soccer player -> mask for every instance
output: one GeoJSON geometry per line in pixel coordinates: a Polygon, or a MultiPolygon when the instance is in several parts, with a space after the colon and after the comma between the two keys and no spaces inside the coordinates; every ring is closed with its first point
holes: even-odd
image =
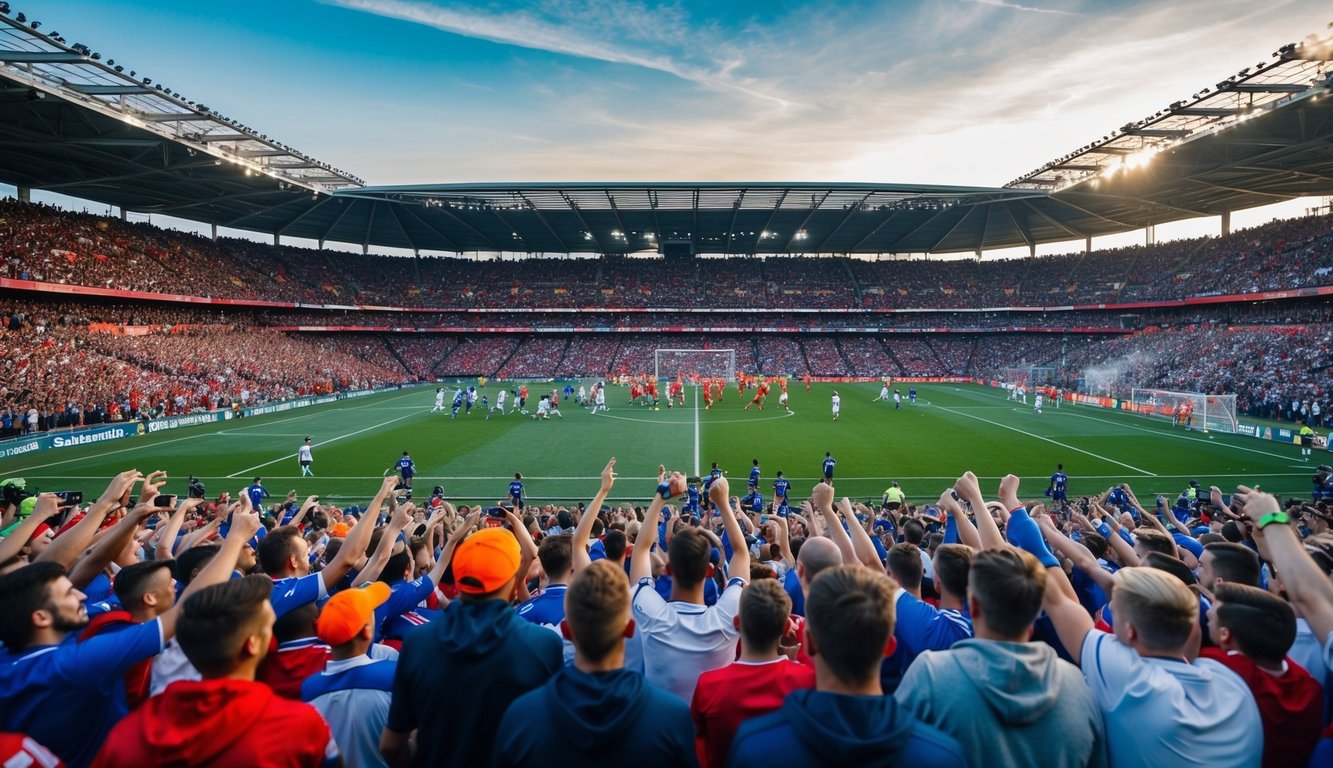
{"type": "Polygon", "coordinates": [[[594,414],[599,411],[604,412],[608,411],[605,401],[605,383],[600,381],[594,386],[595,398],[595,403],[592,413],[594,414]]]}
{"type": "Polygon", "coordinates": [[[790,482],[784,478],[782,470],[776,473],[776,478],[772,485],[774,492],[774,502],[776,506],[788,506],[788,495],[790,486],[790,482]]]}
{"type": "Polygon", "coordinates": [[[525,495],[524,486],[521,473],[515,472],[514,477],[514,481],[509,484],[508,491],[511,501],[514,507],[519,510],[525,509],[525,495]]]}
{"type": "Polygon", "coordinates": [[[804,375],[803,379],[807,392],[811,392],[811,377],[808,373],[804,375]]]}
{"type": "Polygon", "coordinates": [[[706,410],[711,410],[713,405],[712,386],[711,382],[705,382],[703,389],[703,396],[706,410]]]}
{"type": "Polygon", "coordinates": [[[752,401],[743,406],[743,410],[747,410],[752,405],[756,405],[761,412],[763,408],[763,401],[767,393],[767,383],[760,383],[756,388],[752,401]]]}
{"type": "Polygon", "coordinates": [[[910,404],[914,407],[917,403],[917,390],[915,386],[911,386],[909,389],[909,393],[908,395],[910,404]]]}
{"type": "Polygon", "coordinates": [[[303,443],[298,449],[298,460],[301,470],[301,477],[313,477],[311,466],[313,460],[312,451],[312,437],[306,436],[303,443]]]}
{"type": "Polygon", "coordinates": [[[415,474],[415,466],[414,462],[411,458],[408,451],[403,451],[402,456],[397,462],[395,466],[401,478],[401,486],[411,491],[412,486],[412,480],[415,474]]]}
{"type": "Polygon", "coordinates": [[[524,415],[528,413],[525,409],[526,402],[528,395],[528,389],[526,385],[521,385],[518,392],[518,398],[513,409],[524,415]]]}
{"type": "Polygon", "coordinates": [[[257,513],[262,514],[263,507],[262,506],[263,499],[271,497],[266,488],[261,483],[261,477],[256,476],[250,486],[245,489],[245,493],[249,497],[252,507],[257,513]]]}
{"type": "Polygon", "coordinates": [[[559,411],[559,400],[557,394],[553,392],[550,397],[548,403],[548,418],[552,415],[563,418],[563,414],[559,411]]]}
{"type": "Polygon", "coordinates": [[[822,463],[822,472],[824,481],[829,484],[832,484],[836,464],[836,460],[831,456],[831,452],[826,452],[826,456],[822,463]]]}
{"type": "Polygon", "coordinates": [[[489,404],[488,395],[482,395],[481,400],[481,410],[485,415],[483,420],[488,420],[490,415],[491,409],[489,404]]]}
{"type": "Polygon", "coordinates": [[[1034,396],[1034,412],[1039,415],[1042,413],[1044,395],[1041,391],[1037,391],[1034,396]]]}
{"type": "Polygon", "coordinates": [[[882,386],[881,391],[877,397],[872,402],[886,401],[889,400],[889,389],[886,381],[882,386]]]}
{"type": "Polygon", "coordinates": [[[472,409],[477,399],[476,388],[472,386],[468,387],[466,392],[465,415],[470,415],[472,409]]]}
{"type": "Polygon", "coordinates": [[[463,407],[465,395],[461,388],[455,392],[452,402],[451,411],[451,419],[456,419],[457,413],[463,407]]]}
{"type": "Polygon", "coordinates": [[[441,412],[444,410],[444,400],[445,396],[443,387],[438,387],[435,392],[435,404],[430,413],[441,412]]]}
{"type": "Polygon", "coordinates": [[[837,391],[833,391],[831,400],[832,404],[832,421],[838,421],[840,410],[840,397],[837,391]]]}
{"type": "Polygon", "coordinates": [[[536,412],[532,415],[534,420],[545,420],[549,419],[549,413],[550,405],[548,396],[542,395],[539,400],[537,405],[536,412]]]}
{"type": "Polygon", "coordinates": [[[1063,471],[1063,464],[1057,464],[1057,471],[1052,474],[1046,495],[1050,497],[1053,502],[1067,503],[1067,489],[1068,477],[1063,471]]]}
{"type": "Polygon", "coordinates": [[[901,405],[902,397],[900,391],[895,389],[893,394],[893,398],[894,406],[895,410],[901,410],[901,405]]]}
{"type": "Polygon", "coordinates": [[[753,461],[749,476],[748,485],[748,490],[753,493],[757,488],[761,473],[759,461],[756,457],[753,461]]]}
{"type": "Polygon", "coordinates": [[[497,394],[495,410],[501,415],[505,415],[505,404],[508,393],[509,392],[501,387],[497,394]]]}
{"type": "Polygon", "coordinates": [[[786,411],[790,412],[790,408],[788,406],[788,386],[785,378],[780,385],[779,405],[786,411]]]}

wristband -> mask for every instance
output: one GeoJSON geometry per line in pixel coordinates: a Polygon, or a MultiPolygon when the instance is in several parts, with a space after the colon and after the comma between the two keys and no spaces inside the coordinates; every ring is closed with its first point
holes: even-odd
{"type": "Polygon", "coordinates": [[[657,488],[657,495],[661,496],[663,499],[667,499],[671,498],[669,483],[660,483],[657,488]]]}
{"type": "Polygon", "coordinates": [[[1261,530],[1272,524],[1290,524],[1290,517],[1285,511],[1279,511],[1262,516],[1258,523],[1258,528],[1261,530]]]}

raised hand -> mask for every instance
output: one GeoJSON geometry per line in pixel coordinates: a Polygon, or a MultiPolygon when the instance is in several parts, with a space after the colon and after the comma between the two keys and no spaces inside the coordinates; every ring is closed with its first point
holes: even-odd
{"type": "Polygon", "coordinates": [[[147,503],[160,494],[160,489],[167,483],[167,472],[160,470],[152,472],[143,479],[143,484],[140,491],[138,502],[141,505],[147,503]]]}
{"type": "Polygon", "coordinates": [[[235,537],[243,541],[247,541],[252,538],[261,526],[259,516],[251,509],[243,509],[233,514],[231,527],[227,535],[228,539],[235,537]]]}
{"type": "Polygon", "coordinates": [[[133,485],[144,477],[137,469],[130,469],[120,473],[112,479],[103,493],[97,500],[99,505],[112,503],[127,496],[133,485]]]}
{"type": "Polygon", "coordinates": [[[834,494],[834,489],[832,485],[822,482],[816,484],[812,489],[810,497],[810,501],[814,507],[820,510],[832,509],[832,501],[834,494]]]}
{"type": "MultiPolygon", "coordinates": [[[[600,475],[601,481],[601,491],[605,493],[609,492],[613,486],[615,478],[614,468],[616,461],[615,457],[611,457],[602,471],[600,475]]],[[[665,468],[659,466],[660,471],[665,468]]]]}
{"type": "Polygon", "coordinates": [[[965,499],[972,499],[981,496],[980,486],[976,475],[972,471],[967,471],[955,482],[954,489],[959,495],[965,499]]]}
{"type": "Polygon", "coordinates": [[[1242,510],[1249,520],[1258,525],[1264,516],[1281,511],[1281,505],[1273,495],[1242,485],[1237,487],[1237,492],[1236,496],[1242,505],[1242,510]]]}

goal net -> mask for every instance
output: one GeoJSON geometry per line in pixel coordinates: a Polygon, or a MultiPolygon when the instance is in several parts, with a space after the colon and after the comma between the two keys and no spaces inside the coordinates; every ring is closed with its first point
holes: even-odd
{"type": "Polygon", "coordinates": [[[681,375],[687,380],[696,375],[704,378],[720,378],[730,381],[735,379],[736,369],[735,349],[686,349],[668,348],[654,350],[654,374],[658,380],[674,379],[681,375]]]}
{"type": "Polygon", "coordinates": [[[1209,395],[1201,393],[1139,388],[1131,390],[1131,409],[1138,413],[1171,420],[1176,424],[1193,429],[1234,433],[1238,430],[1236,395],[1209,395]]]}

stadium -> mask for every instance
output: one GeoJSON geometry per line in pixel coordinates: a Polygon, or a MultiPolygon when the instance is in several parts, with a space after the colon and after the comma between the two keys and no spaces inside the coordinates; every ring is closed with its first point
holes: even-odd
{"type": "MultiPolygon", "coordinates": [[[[13,194],[0,202],[0,477],[5,480],[3,534],[38,535],[33,500],[53,492],[50,547],[78,529],[111,478],[128,469],[167,476],[145,496],[168,508],[189,498],[184,539],[222,544],[243,497],[269,532],[300,523],[315,570],[331,566],[330,538],[353,550],[344,512],[407,508],[426,553],[407,578],[443,568],[469,508],[515,513],[537,541],[573,531],[589,504],[598,532],[648,530],[652,484],[669,489],[700,527],[699,490],[724,477],[739,509],[713,513],[719,576],[737,517],[756,560],[780,562],[771,575],[796,580],[796,555],[768,556],[799,516],[810,540],[825,478],[848,500],[844,556],[889,563],[912,525],[956,547],[958,525],[988,543],[990,515],[967,497],[963,473],[974,473],[986,498],[1011,474],[1043,510],[1006,509],[995,518],[1013,545],[1065,566],[1085,608],[1109,600],[1098,576],[1078,581],[1088,551],[1129,569],[1110,531],[1161,529],[1172,557],[1199,571],[1202,536],[1258,549],[1265,583],[1278,578],[1244,511],[1266,492],[1281,499],[1323,580],[1284,591],[1316,647],[1333,554],[1319,538],[1333,521],[1330,374],[1333,356],[1333,22],[1294,41],[1249,39],[1255,65],[1223,72],[1191,95],[1132,84],[1165,102],[1149,113],[1107,114],[1101,137],[1076,148],[1042,144],[1049,160],[1002,186],[844,181],[565,181],[368,184],[379,168],[344,170],[264,134],[262,101],[249,113],[234,91],[225,115],[208,93],[177,92],[93,46],[0,2],[0,180],[13,194]],[[1273,204],[1304,205],[1298,214],[1258,222],[1246,214],[1273,204]],[[1157,231],[1203,223],[1210,233],[1158,240],[1157,231]],[[603,470],[614,456],[614,489],[603,470]]],[[[161,541],[170,513],[123,533],[162,560],[189,550],[161,541]]],[[[71,765],[89,765],[102,741],[71,746],[37,739],[71,765]]],[[[492,756],[490,742],[465,756],[418,751],[415,764],[466,764],[492,756]]],[[[41,557],[14,535],[0,571],[18,570],[41,557]]],[[[520,535],[535,596],[552,575],[520,535]]],[[[65,565],[70,574],[103,554],[89,537],[65,565]]],[[[110,517],[96,540],[127,543],[110,517]]],[[[1301,754],[1333,761],[1329,737],[1301,754]]],[[[440,596],[459,598],[457,559],[440,596]]],[[[112,561],[102,589],[87,601],[112,600],[112,561]]],[[[1045,634],[1071,660],[1062,626],[1045,634]]],[[[33,730],[0,715],[0,732],[33,730]]],[[[1237,764],[1261,764],[1244,744],[1237,764]]],[[[0,671],[0,702],[12,693],[0,671]]]]}

